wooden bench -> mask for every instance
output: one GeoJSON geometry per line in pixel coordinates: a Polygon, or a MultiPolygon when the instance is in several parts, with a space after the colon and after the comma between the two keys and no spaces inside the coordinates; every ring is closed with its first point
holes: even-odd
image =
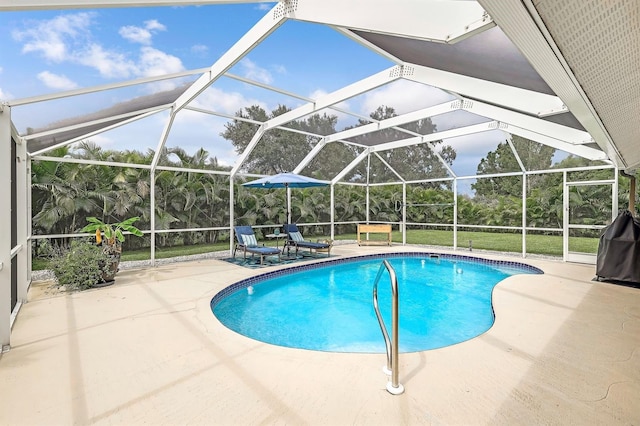
{"type": "Polygon", "coordinates": [[[390,224],[357,224],[357,241],[358,245],[381,244],[385,244],[391,246],[392,240],[392,228],[390,224]],[[378,233],[387,234],[387,239],[383,240],[369,240],[368,237],[364,241],[361,237],[361,234],[366,234],[369,233],[378,233]]]}

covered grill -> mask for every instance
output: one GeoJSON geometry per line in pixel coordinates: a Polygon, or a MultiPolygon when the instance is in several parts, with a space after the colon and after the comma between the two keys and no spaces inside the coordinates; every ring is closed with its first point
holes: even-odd
{"type": "Polygon", "coordinates": [[[608,226],[603,231],[600,237],[597,258],[597,262],[596,273],[598,280],[624,281],[627,282],[640,283],[640,222],[632,214],[628,209],[619,214],[617,218],[608,226]]]}

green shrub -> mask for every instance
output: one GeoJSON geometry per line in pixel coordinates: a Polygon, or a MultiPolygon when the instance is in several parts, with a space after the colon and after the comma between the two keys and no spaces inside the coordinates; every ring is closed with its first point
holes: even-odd
{"type": "Polygon", "coordinates": [[[108,274],[113,262],[112,258],[104,253],[102,249],[89,241],[85,240],[73,240],[69,249],[63,251],[55,258],[50,263],[55,275],[58,286],[64,286],[68,289],[73,290],[84,290],[105,282],[103,277],[108,274]]]}

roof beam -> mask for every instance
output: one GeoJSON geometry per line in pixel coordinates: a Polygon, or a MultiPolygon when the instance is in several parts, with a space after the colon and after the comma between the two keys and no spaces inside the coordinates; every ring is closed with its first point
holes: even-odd
{"type": "Polygon", "coordinates": [[[533,7],[527,8],[524,1],[486,0],[478,0],[496,21],[503,31],[529,61],[534,68],[556,94],[561,98],[585,129],[589,132],[596,142],[619,167],[625,168],[629,166],[617,149],[613,140],[598,115],[586,94],[567,63],[533,7]]]}
{"type": "Polygon", "coordinates": [[[237,160],[231,171],[231,177],[235,176],[244,162],[248,157],[255,147],[260,140],[262,136],[265,132],[265,127],[263,123],[254,134],[251,140],[243,152],[237,160]]]}
{"type": "Polygon", "coordinates": [[[379,87],[401,78],[403,71],[403,67],[399,66],[395,66],[380,72],[326,95],[319,97],[315,102],[311,102],[265,122],[266,129],[279,126],[300,118],[348,99],[379,87]]]}
{"type": "Polygon", "coordinates": [[[283,3],[279,3],[273,8],[244,35],[212,65],[210,69],[191,85],[175,102],[175,113],[177,113],[211,85],[222,75],[287,20],[283,12],[284,7],[283,3]]]}
{"type": "MultiPolygon", "coordinates": [[[[313,103],[314,99],[301,95],[282,89],[253,80],[248,78],[235,75],[228,72],[224,74],[224,78],[225,77],[239,81],[274,92],[278,93],[297,99],[302,100],[313,103]]],[[[330,106],[329,109],[339,112],[361,119],[370,119],[370,117],[351,111],[341,108],[334,106],[330,106]]]]}
{"type": "Polygon", "coordinates": [[[331,186],[342,180],[346,175],[348,173],[367,157],[371,151],[368,148],[361,153],[348,165],[338,174],[331,180],[331,186]]]}
{"type": "Polygon", "coordinates": [[[461,103],[464,110],[471,112],[477,115],[529,129],[538,133],[546,135],[573,145],[593,142],[591,135],[587,132],[524,114],[474,100],[464,99],[461,103]]]}
{"type": "Polygon", "coordinates": [[[371,151],[377,152],[415,145],[467,135],[496,129],[496,122],[488,122],[449,130],[430,134],[422,136],[418,136],[381,144],[371,147],[371,151]]]}
{"type": "Polygon", "coordinates": [[[531,130],[522,128],[504,123],[500,123],[500,130],[523,137],[542,144],[591,160],[600,160],[604,161],[608,159],[606,154],[603,151],[581,145],[570,145],[563,141],[544,134],[537,133],[531,130]]]}
{"type": "Polygon", "coordinates": [[[492,20],[478,3],[474,1],[395,0],[391,2],[387,0],[368,0],[365,6],[359,1],[332,0],[297,0],[297,7],[291,15],[292,19],[343,27],[357,30],[446,43],[464,39],[466,34],[471,35],[495,26],[492,20]]]}
{"type": "Polygon", "coordinates": [[[145,118],[149,116],[157,113],[163,110],[161,109],[152,109],[147,112],[134,116],[128,119],[86,134],[51,146],[31,153],[32,156],[41,155],[41,154],[52,150],[59,147],[68,145],[88,138],[125,125],[145,118]]]}
{"type": "Polygon", "coordinates": [[[188,76],[197,74],[201,74],[208,71],[208,68],[202,68],[158,76],[142,78],[123,82],[100,85],[43,95],[26,98],[11,100],[6,103],[12,106],[17,106],[35,103],[80,95],[114,89],[153,82],[188,76]]]}
{"type": "Polygon", "coordinates": [[[388,163],[378,152],[373,152],[374,156],[378,158],[382,163],[384,165],[404,183],[407,181],[388,163]]]}
{"type": "Polygon", "coordinates": [[[325,141],[332,142],[342,139],[346,139],[393,127],[450,112],[461,107],[458,101],[444,103],[386,119],[376,122],[335,133],[327,136],[325,141]]]}
{"type": "MultiPolygon", "coordinates": [[[[161,105],[159,106],[142,110],[134,111],[119,115],[106,117],[101,119],[85,122],[78,124],[63,127],[37,133],[29,134],[23,136],[23,140],[27,140],[37,139],[44,136],[48,136],[78,129],[112,121],[140,115],[148,116],[151,113],[163,111],[171,107],[171,105],[161,105]]],[[[85,138],[88,136],[83,136],[80,138],[85,138]]]]}
{"type": "Polygon", "coordinates": [[[298,174],[307,166],[324,147],[327,143],[325,138],[323,138],[314,146],[300,163],[296,166],[292,172],[298,174]]]}
{"type": "MultiPolygon", "coordinates": [[[[197,79],[175,102],[170,118],[167,122],[157,148],[152,164],[152,171],[158,165],[161,150],[165,144],[177,113],[192,101],[257,45],[286,21],[286,4],[278,3],[246,33],[212,65],[209,71],[197,79]]],[[[251,142],[241,157],[243,162],[256,144],[251,142]]],[[[233,173],[237,172],[238,167],[243,163],[239,161],[233,169],[233,173]]]]}
{"type": "MultiPolygon", "coordinates": [[[[281,126],[289,122],[300,118],[345,100],[376,88],[401,78],[403,71],[403,67],[398,66],[394,66],[336,91],[320,97],[315,102],[311,102],[281,115],[266,121],[261,127],[261,132],[256,133],[242,155],[237,161],[233,168],[233,175],[237,172],[244,161],[255,147],[263,133],[267,130],[281,126]],[[257,140],[255,136],[259,136],[257,140]]],[[[309,161],[313,157],[309,157],[310,153],[304,158],[309,161]]]]}
{"type": "MultiPolygon", "coordinates": [[[[349,144],[354,144],[343,139],[345,139],[363,135],[375,131],[391,128],[395,128],[400,125],[446,113],[456,109],[461,109],[461,103],[458,101],[452,101],[404,114],[389,118],[376,122],[328,135],[315,146],[300,163],[294,172],[298,173],[304,169],[309,163],[324,147],[327,143],[339,141],[349,144]]],[[[452,176],[454,174],[450,167],[439,154],[431,143],[428,143],[434,154],[452,176]]],[[[406,132],[415,135],[415,133],[399,127],[397,130],[406,132]]]]}
{"type": "Polygon", "coordinates": [[[589,133],[516,112],[507,110],[491,105],[476,101],[464,100],[462,108],[478,115],[498,121],[500,129],[567,152],[576,155],[593,160],[603,160],[608,158],[603,151],[585,146],[584,144],[593,142],[589,133]]]}
{"type": "Polygon", "coordinates": [[[567,112],[567,108],[559,97],[488,81],[422,66],[410,64],[405,65],[414,69],[412,74],[407,73],[406,79],[435,87],[467,97],[484,101],[496,105],[503,105],[508,108],[538,116],[567,112]]]}

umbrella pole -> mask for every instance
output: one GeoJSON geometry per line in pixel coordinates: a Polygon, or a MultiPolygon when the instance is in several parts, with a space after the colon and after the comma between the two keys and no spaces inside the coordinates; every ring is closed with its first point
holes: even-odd
{"type": "Polygon", "coordinates": [[[287,207],[287,223],[291,223],[291,188],[290,188],[287,183],[286,187],[287,207]]]}

